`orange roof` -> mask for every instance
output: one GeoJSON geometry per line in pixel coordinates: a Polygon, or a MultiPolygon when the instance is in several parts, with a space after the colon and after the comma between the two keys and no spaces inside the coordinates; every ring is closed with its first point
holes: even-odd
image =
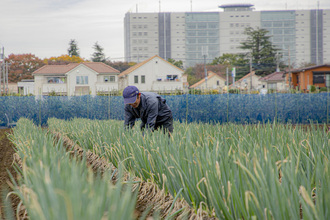
{"type": "Polygon", "coordinates": [[[82,63],[85,65],[95,71],[99,73],[120,73],[120,71],[110,66],[105,64],[106,63],[98,62],[85,62],[87,63],[82,63]]]}
{"type": "Polygon", "coordinates": [[[46,75],[50,74],[59,75],[63,75],[80,65],[84,65],[98,73],[119,73],[119,71],[110,66],[100,62],[86,62],[82,63],[72,63],[65,65],[46,65],[40,68],[33,72],[33,75],[46,75]]]}
{"type": "Polygon", "coordinates": [[[275,72],[263,77],[258,80],[263,81],[283,81],[285,80],[284,77],[283,78],[285,72],[283,71],[279,72],[275,72]]]}
{"type": "MultiPolygon", "coordinates": [[[[321,64],[323,65],[310,66],[298,69],[291,70],[292,73],[303,72],[301,71],[307,70],[314,69],[322,67],[330,67],[330,65],[328,64],[321,64]]],[[[290,71],[285,71],[288,72],[290,71]]]]}
{"type": "Polygon", "coordinates": [[[64,74],[68,72],[80,64],[76,63],[69,63],[71,64],[63,65],[46,65],[40,68],[33,72],[33,75],[37,75],[52,74],[61,75],[59,74],[64,74]]]}
{"type": "Polygon", "coordinates": [[[151,57],[148,59],[133,66],[123,72],[119,74],[119,77],[122,77],[129,74],[135,70],[139,68],[150,61],[157,57],[158,58],[168,63],[174,67],[180,70],[180,71],[184,71],[181,69],[169,62],[157,55],[156,55],[152,57],[151,57]]]}
{"type": "MultiPolygon", "coordinates": [[[[211,71],[209,71],[208,74],[207,78],[208,80],[215,76],[217,76],[223,79],[223,77],[219,76],[219,75],[211,71]]],[[[194,88],[205,82],[205,78],[203,78],[203,79],[199,81],[191,86],[190,87],[190,88],[194,88]]]]}

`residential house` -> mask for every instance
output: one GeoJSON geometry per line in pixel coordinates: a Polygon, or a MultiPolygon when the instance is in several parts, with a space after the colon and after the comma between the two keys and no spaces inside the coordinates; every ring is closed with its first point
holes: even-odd
{"type": "Polygon", "coordinates": [[[226,79],[223,77],[211,71],[208,72],[207,80],[204,78],[196,83],[189,87],[191,89],[197,89],[204,90],[217,89],[219,90],[225,87],[226,85],[226,79]]]}
{"type": "Polygon", "coordinates": [[[98,93],[107,93],[114,90],[118,90],[118,79],[119,71],[106,64],[99,62],[87,62],[83,63],[72,63],[65,65],[46,65],[33,72],[35,83],[35,95],[47,95],[50,93],[60,94],[70,96],[92,94],[90,95],[95,95],[98,93]]]}
{"type": "Polygon", "coordinates": [[[286,77],[286,81],[288,85],[291,85],[291,88],[295,89],[297,88],[303,91],[310,90],[310,86],[312,85],[320,87],[326,87],[330,88],[330,65],[328,64],[323,64],[325,65],[320,65],[307,67],[299,69],[292,70],[291,73],[287,71],[286,77]]]}
{"type": "Polygon", "coordinates": [[[285,72],[283,71],[279,72],[275,72],[261,78],[259,80],[261,83],[263,87],[264,85],[266,89],[269,90],[282,91],[287,90],[287,88],[285,80],[285,72]]]}
{"type": "Polygon", "coordinates": [[[230,85],[231,88],[244,89],[250,90],[251,88],[251,80],[252,82],[252,90],[256,90],[262,87],[262,83],[258,80],[262,77],[255,74],[255,71],[254,71],[250,73],[249,73],[240,79],[236,81],[235,82],[234,84],[230,85]]]}
{"type": "Polygon", "coordinates": [[[183,75],[184,71],[171,63],[156,55],[130,68],[119,74],[119,87],[120,91],[129,85],[133,85],[139,88],[140,91],[164,91],[166,92],[178,90],[183,91],[187,82],[187,78],[186,75],[183,75]]]}
{"type": "Polygon", "coordinates": [[[18,93],[22,95],[26,95],[35,94],[34,85],[34,80],[32,79],[24,79],[17,83],[18,91],[18,93]]]}

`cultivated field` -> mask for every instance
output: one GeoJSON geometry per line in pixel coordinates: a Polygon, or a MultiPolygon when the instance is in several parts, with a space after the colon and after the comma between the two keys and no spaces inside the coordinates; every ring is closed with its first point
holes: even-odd
{"type": "Polygon", "coordinates": [[[31,219],[144,219],[148,216],[152,216],[156,219],[175,219],[179,218],[204,219],[328,219],[330,214],[330,197],[328,193],[330,189],[329,161],[330,157],[330,133],[327,125],[297,126],[272,123],[251,125],[192,123],[188,124],[176,122],[173,134],[169,137],[158,131],[152,133],[142,132],[137,128],[125,133],[122,121],[104,120],[75,119],[67,121],[52,118],[48,120],[48,129],[37,127],[28,119],[20,119],[10,138],[17,148],[22,174],[21,180],[15,189],[31,219]],[[156,197],[160,204],[154,205],[150,197],[156,197]]]}

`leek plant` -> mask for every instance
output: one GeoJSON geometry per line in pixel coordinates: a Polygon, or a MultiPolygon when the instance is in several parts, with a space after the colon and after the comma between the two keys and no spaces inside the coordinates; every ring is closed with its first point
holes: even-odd
{"type": "Polygon", "coordinates": [[[111,182],[111,173],[104,174],[103,178],[99,175],[95,175],[91,170],[87,168],[84,159],[81,162],[69,157],[64,148],[61,140],[55,141],[52,135],[39,127],[34,126],[32,122],[26,119],[20,119],[18,123],[10,137],[16,148],[23,165],[20,171],[22,177],[19,183],[15,183],[14,191],[21,199],[27,210],[30,219],[43,219],[47,220],[56,219],[135,219],[133,214],[136,201],[136,195],[132,194],[129,184],[123,185],[119,180],[115,186],[111,182]]]}
{"type": "Polygon", "coordinates": [[[71,121],[64,121],[53,119],[48,122],[50,130],[61,131],[75,141],[107,158],[114,164],[124,164],[126,169],[145,179],[151,179],[165,190],[176,196],[181,188],[184,199],[197,210],[201,207],[211,215],[213,211],[219,219],[326,219],[330,211],[325,205],[329,199],[325,194],[330,179],[324,176],[328,173],[328,163],[330,155],[330,135],[326,127],[316,129],[312,126],[308,128],[286,124],[271,123],[252,125],[238,125],[230,123],[225,125],[215,124],[194,123],[188,124],[175,122],[175,129],[170,139],[160,131],[141,133],[137,127],[128,132],[123,131],[123,121],[95,121],[83,119],[75,119],[71,121]]]}

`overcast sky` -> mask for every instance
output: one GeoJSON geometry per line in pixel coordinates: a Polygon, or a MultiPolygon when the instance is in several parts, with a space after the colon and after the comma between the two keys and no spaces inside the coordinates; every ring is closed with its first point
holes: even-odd
{"type": "Polygon", "coordinates": [[[93,46],[97,41],[100,46],[104,48],[105,55],[114,61],[123,60],[124,54],[124,25],[123,20],[126,12],[151,12],[182,12],[197,11],[223,11],[217,7],[222,4],[245,3],[249,3],[254,4],[255,11],[266,10],[277,10],[316,9],[319,1],[320,9],[330,9],[330,0],[236,0],[224,0],[220,1],[212,0],[107,0],[0,0],[0,46],[5,48],[5,55],[16,54],[31,53],[42,59],[67,54],[67,50],[71,39],[76,39],[80,52],[80,56],[86,59],[90,59],[93,52],[93,46]]]}

